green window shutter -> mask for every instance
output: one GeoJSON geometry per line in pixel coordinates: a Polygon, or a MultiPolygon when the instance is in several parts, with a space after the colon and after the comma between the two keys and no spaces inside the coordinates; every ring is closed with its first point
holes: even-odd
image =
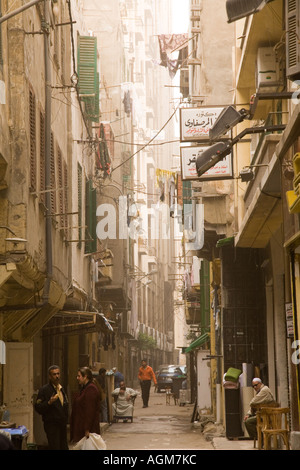
{"type": "Polygon", "coordinates": [[[209,272],[210,267],[209,262],[204,259],[201,261],[200,276],[200,291],[201,325],[201,332],[202,334],[210,330],[210,270],[209,272]]]}
{"type": "Polygon", "coordinates": [[[78,80],[79,93],[85,104],[85,111],[88,118],[93,121],[99,121],[99,74],[97,71],[97,38],[90,36],[78,36],[78,74],[79,82],[78,80]]]}
{"type": "Polygon", "coordinates": [[[78,247],[81,248],[82,232],[82,228],[81,230],[82,224],[82,168],[79,163],[77,166],[77,171],[78,191],[78,236],[79,242],[78,247]]]}
{"type": "Polygon", "coordinates": [[[96,223],[96,189],[92,185],[92,181],[88,180],[86,183],[86,210],[85,214],[86,224],[85,222],[86,228],[86,233],[85,240],[86,238],[85,247],[85,253],[91,253],[96,252],[97,248],[96,223]]]}
{"type": "Polygon", "coordinates": [[[186,229],[189,227],[185,226],[188,220],[190,219],[190,223],[192,223],[192,218],[191,220],[192,214],[192,186],[191,181],[183,181],[182,184],[182,198],[183,202],[182,213],[182,222],[186,229]]]}

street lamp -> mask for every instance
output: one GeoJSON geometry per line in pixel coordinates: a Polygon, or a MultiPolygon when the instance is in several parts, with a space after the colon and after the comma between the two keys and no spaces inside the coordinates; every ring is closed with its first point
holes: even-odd
{"type": "Polygon", "coordinates": [[[197,173],[199,177],[221,160],[231,152],[233,146],[241,140],[246,134],[265,133],[270,132],[281,131],[285,129],[285,125],[276,125],[272,126],[255,126],[251,128],[246,128],[241,132],[233,139],[226,142],[220,142],[216,143],[211,146],[206,150],[199,155],[196,160],[196,165],[197,173]]]}
{"type": "Polygon", "coordinates": [[[228,19],[228,23],[230,23],[255,13],[261,10],[265,5],[274,0],[226,0],[226,8],[228,19]]]}
{"type": "Polygon", "coordinates": [[[214,141],[219,138],[230,130],[236,125],[246,119],[249,114],[249,112],[243,108],[238,111],[233,106],[225,107],[218,117],[212,128],[211,128],[209,132],[209,136],[210,140],[214,141]]]}

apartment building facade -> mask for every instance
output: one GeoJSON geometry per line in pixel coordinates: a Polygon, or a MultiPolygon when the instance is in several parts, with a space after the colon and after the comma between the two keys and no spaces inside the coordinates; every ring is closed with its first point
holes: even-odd
{"type": "MultiPolygon", "coordinates": [[[[251,378],[258,375],[272,389],[278,402],[290,408],[291,434],[292,447],[296,448],[299,434],[299,408],[298,337],[299,333],[297,245],[298,235],[298,188],[297,184],[298,130],[298,51],[297,30],[299,11],[299,2],[286,1],[242,2],[229,0],[222,4],[225,24],[235,28],[228,31],[228,38],[233,39],[232,71],[217,70],[217,74],[234,80],[231,88],[232,98],[210,135],[210,145],[217,145],[224,150],[228,144],[233,158],[232,196],[233,200],[231,230],[225,230],[219,240],[214,241],[208,254],[202,256],[211,261],[212,282],[217,289],[217,303],[213,302],[213,317],[210,334],[210,347],[213,382],[221,394],[214,397],[212,386],[213,407],[218,419],[223,421],[229,436],[243,434],[242,413],[237,412],[238,427],[234,430],[226,416],[226,393],[222,386],[223,374],[232,366],[244,371],[245,387],[241,396],[240,408],[245,412],[251,393],[251,378]],[[230,130],[229,138],[225,135],[230,130]]],[[[199,20],[207,21],[204,12],[207,2],[203,1],[191,6],[191,11],[199,10],[199,20]]],[[[190,346],[192,352],[205,347],[195,341],[190,346]]],[[[201,166],[205,162],[199,157],[197,167],[201,175],[201,166]]],[[[204,29],[201,25],[198,33],[201,37],[204,29]]],[[[214,40],[218,40],[219,35],[214,33],[214,40]]],[[[212,102],[216,104],[212,89],[212,102]]],[[[218,153],[211,153],[218,159],[218,153]]]]}
{"type": "MultiPolygon", "coordinates": [[[[160,221],[158,236],[150,244],[148,234],[138,237],[141,209],[159,201],[159,174],[170,179],[173,151],[147,146],[152,130],[162,128],[173,109],[169,91],[165,85],[169,75],[153,60],[159,56],[157,37],[157,18],[165,18],[156,2],[101,2],[101,9],[92,1],[44,3],[38,1],[28,9],[15,2],[2,3],[1,44],[1,167],[1,328],[1,343],[5,348],[5,359],[1,365],[1,404],[6,404],[14,420],[28,428],[32,439],[42,436],[41,422],[33,411],[32,401],[38,388],[48,380],[47,369],[54,362],[62,368],[62,381],[71,399],[77,388],[76,375],[78,366],[89,365],[96,374],[100,366],[110,369],[116,365],[134,385],[141,358],[146,357],[154,368],[162,363],[178,361],[174,349],[174,327],[173,282],[169,278],[173,257],[172,238],[162,241],[160,235],[164,222],[160,221]],[[107,210],[116,226],[116,236],[104,232],[107,210]],[[167,103],[164,109],[160,105],[163,99],[167,103]]],[[[160,26],[167,31],[169,26],[167,22],[160,26]]],[[[168,130],[168,139],[172,141],[172,131],[168,130]]]]}

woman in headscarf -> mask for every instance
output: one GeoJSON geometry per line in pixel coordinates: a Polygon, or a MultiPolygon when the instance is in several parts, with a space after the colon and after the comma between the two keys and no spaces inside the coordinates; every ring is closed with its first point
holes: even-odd
{"type": "Polygon", "coordinates": [[[88,367],[78,368],[77,379],[80,388],[79,393],[75,396],[72,408],[70,423],[70,434],[71,442],[78,442],[84,437],[88,438],[90,433],[95,433],[100,435],[100,425],[99,421],[100,407],[100,395],[98,387],[94,382],[93,376],[91,371],[88,367]]]}

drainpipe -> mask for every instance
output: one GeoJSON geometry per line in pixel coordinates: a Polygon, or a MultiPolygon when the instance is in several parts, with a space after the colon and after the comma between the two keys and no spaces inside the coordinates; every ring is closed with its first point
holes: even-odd
{"type": "Polygon", "coordinates": [[[50,284],[52,279],[53,272],[52,253],[52,218],[50,217],[51,209],[51,73],[49,51],[50,46],[49,41],[50,34],[49,27],[50,21],[49,10],[47,6],[47,0],[44,0],[44,22],[43,26],[44,38],[45,84],[45,187],[46,191],[45,195],[46,209],[46,220],[45,224],[46,240],[46,269],[47,275],[43,295],[44,303],[47,303],[49,299],[50,284]]]}

